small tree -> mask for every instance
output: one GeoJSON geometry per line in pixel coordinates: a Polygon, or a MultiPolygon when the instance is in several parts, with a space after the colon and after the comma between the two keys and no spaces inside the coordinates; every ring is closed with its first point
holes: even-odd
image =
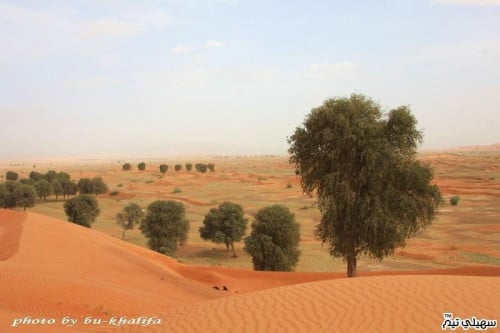
{"type": "Polygon", "coordinates": [[[140,171],[144,171],[146,167],[146,164],[143,162],[142,162],[138,164],[138,168],[140,171]]]}
{"type": "Polygon", "coordinates": [[[125,206],[121,212],[117,214],[117,223],[123,230],[122,235],[122,239],[126,238],[125,237],[125,231],[133,229],[135,225],[140,223],[144,217],[144,213],[140,206],[135,203],[130,203],[125,206]]]}
{"type": "Polygon", "coordinates": [[[91,181],[91,183],[92,193],[96,195],[96,197],[100,194],[104,194],[108,192],[108,186],[106,185],[101,177],[94,177],[91,181]]]}
{"type": "Polygon", "coordinates": [[[47,202],[46,198],[52,194],[53,190],[53,189],[50,183],[45,179],[40,179],[34,183],[34,187],[36,188],[37,194],[39,198],[43,198],[44,202],[47,202]]]}
{"type": "Polygon", "coordinates": [[[17,203],[16,194],[16,192],[21,185],[14,181],[10,180],[8,181],[0,184],[0,207],[9,209],[12,208],[16,207],[17,203]]]}
{"type": "Polygon", "coordinates": [[[78,191],[78,186],[75,182],[68,179],[62,178],[61,184],[63,188],[63,199],[69,198],[70,195],[76,195],[76,194],[78,191]]]}
{"type": "Polygon", "coordinates": [[[128,171],[132,169],[132,165],[129,163],[124,163],[122,167],[123,172],[124,171],[128,171]]]}
{"type": "Polygon", "coordinates": [[[215,171],[215,165],[212,163],[208,163],[208,164],[207,166],[210,171],[213,172],[215,171]]]}
{"type": "Polygon", "coordinates": [[[63,188],[61,183],[58,179],[54,179],[51,183],[52,188],[53,190],[53,194],[56,196],[56,200],[58,200],[58,196],[62,195],[63,193],[63,188]]]}
{"type": "Polygon", "coordinates": [[[186,165],[185,166],[187,171],[191,171],[193,166],[192,163],[186,163],[186,165]]]}
{"type": "Polygon", "coordinates": [[[203,224],[199,229],[200,237],[205,240],[209,240],[215,243],[224,243],[226,246],[226,253],[229,258],[229,247],[231,247],[234,258],[236,255],[234,248],[234,242],[237,242],[241,240],[245,232],[248,220],[244,218],[243,210],[240,205],[229,202],[224,202],[217,208],[212,208],[205,217],[203,224]]]}
{"type": "Polygon", "coordinates": [[[252,231],[249,237],[245,238],[245,250],[252,256],[252,260],[255,270],[264,271],[293,271],[298,263],[300,252],[298,249],[300,239],[299,226],[296,222],[294,216],[287,207],[280,205],[274,205],[263,208],[258,212],[252,225],[252,231]]]}
{"type": "Polygon", "coordinates": [[[166,173],[168,170],[168,165],[164,164],[161,164],[159,167],[161,173],[166,173]]]}
{"type": "Polygon", "coordinates": [[[148,246],[153,250],[170,256],[174,255],[178,248],[184,244],[187,238],[187,234],[189,229],[189,222],[185,217],[185,209],[182,203],[171,201],[158,200],[150,204],[147,209],[146,217],[142,222],[140,228],[142,232],[148,240],[148,246]]]}
{"type": "Polygon", "coordinates": [[[37,199],[37,192],[34,186],[25,184],[18,187],[15,192],[16,204],[18,206],[23,207],[24,212],[25,211],[27,206],[28,207],[34,207],[37,199]]]}
{"type": "Polygon", "coordinates": [[[74,223],[85,227],[90,228],[92,223],[95,221],[100,212],[96,198],[89,194],[81,194],[66,201],[64,205],[64,209],[69,221],[74,223]]]}
{"type": "Polygon", "coordinates": [[[58,177],[58,173],[54,170],[49,170],[45,175],[45,179],[50,183],[55,179],[59,178],[58,177]]]}
{"type": "Polygon", "coordinates": [[[408,238],[414,235],[431,223],[441,200],[439,189],[431,183],[433,176],[432,169],[416,160],[416,148],[421,141],[422,135],[416,128],[416,121],[407,106],[400,106],[384,116],[378,104],[363,95],[352,95],[348,98],[338,98],[325,101],[322,106],[312,110],[303,123],[290,138],[290,160],[300,172],[302,189],[309,195],[316,194],[318,206],[322,214],[321,220],[315,231],[316,237],[328,245],[331,256],[346,259],[348,277],[355,277],[357,258],[363,254],[382,259],[404,244],[408,238]]]}
{"type": "Polygon", "coordinates": [[[176,170],[177,172],[181,170],[182,169],[182,165],[180,164],[176,164],[174,168],[175,168],[175,172],[176,170]]]}
{"type": "Polygon", "coordinates": [[[91,179],[87,178],[82,178],[77,182],[78,190],[79,194],[93,194],[94,192],[93,185],[91,179]]]}
{"type": "Polygon", "coordinates": [[[17,180],[19,176],[18,173],[17,173],[13,171],[7,171],[6,174],[6,180],[10,180],[15,181],[17,180]]]}
{"type": "Polygon", "coordinates": [[[195,165],[195,169],[199,172],[204,173],[206,172],[208,168],[207,164],[198,163],[195,165]]]}

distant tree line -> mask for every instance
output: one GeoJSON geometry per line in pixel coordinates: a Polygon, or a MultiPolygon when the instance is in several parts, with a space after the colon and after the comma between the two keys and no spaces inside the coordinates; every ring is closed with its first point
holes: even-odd
{"type": "Polygon", "coordinates": [[[17,207],[23,207],[24,210],[29,207],[33,207],[38,200],[47,201],[47,197],[54,195],[57,201],[61,195],[65,201],[78,193],[83,194],[92,194],[96,196],[107,192],[108,188],[101,177],[95,177],[91,179],[85,178],[80,179],[77,183],[71,179],[70,175],[64,171],[58,172],[54,170],[50,170],[44,174],[39,172],[33,171],[29,174],[29,178],[19,178],[18,172],[10,171],[6,171],[6,181],[0,184],[0,207],[11,209],[17,207]]]}
{"type": "MultiPolygon", "coordinates": [[[[212,163],[198,163],[194,165],[196,172],[205,173],[208,171],[215,172],[215,165],[212,163]]],[[[159,171],[164,174],[168,171],[170,165],[164,164],[159,164],[159,171]]],[[[132,170],[132,164],[127,162],[122,165],[122,171],[128,171],[132,170]]],[[[141,162],[137,164],[137,169],[141,171],[146,171],[146,162],[141,162]]],[[[193,167],[193,163],[186,163],[184,166],[188,172],[192,171],[193,167]]],[[[174,164],[174,170],[178,172],[182,170],[183,166],[182,164],[174,164]]]]}

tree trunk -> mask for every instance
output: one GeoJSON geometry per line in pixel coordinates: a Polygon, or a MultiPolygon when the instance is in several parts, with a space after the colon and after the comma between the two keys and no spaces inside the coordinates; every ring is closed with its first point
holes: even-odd
{"type": "Polygon", "coordinates": [[[357,260],[355,255],[351,255],[347,257],[347,275],[349,278],[358,276],[357,275],[357,267],[356,269],[357,260]]]}
{"type": "Polygon", "coordinates": [[[225,245],[226,243],[226,247],[227,251],[226,254],[226,258],[229,258],[229,243],[226,242],[225,245]]]}
{"type": "Polygon", "coordinates": [[[231,246],[234,258],[235,257],[237,257],[237,255],[236,255],[233,242],[231,242],[231,246]]]}
{"type": "Polygon", "coordinates": [[[126,229],[123,229],[122,234],[122,241],[125,237],[125,233],[126,229]]]}

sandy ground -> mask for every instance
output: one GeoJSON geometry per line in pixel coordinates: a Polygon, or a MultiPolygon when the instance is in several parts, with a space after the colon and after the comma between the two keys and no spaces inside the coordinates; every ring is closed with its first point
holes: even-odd
{"type": "Polygon", "coordinates": [[[500,267],[479,266],[456,269],[411,272],[367,273],[356,279],[344,279],[345,273],[275,273],[213,267],[196,267],[180,264],[169,258],[90,229],[39,214],[0,210],[0,332],[255,332],[259,331],[284,332],[440,332],[444,312],[452,312],[455,316],[500,319],[500,267]],[[141,316],[162,322],[143,326],[133,323],[116,326],[109,323],[84,324],[85,318],[108,321],[122,317],[132,320],[141,316]],[[54,319],[56,324],[28,324],[11,327],[15,320],[28,316],[35,319],[54,319]],[[66,316],[79,320],[75,326],[70,327],[60,324],[66,316]]]}

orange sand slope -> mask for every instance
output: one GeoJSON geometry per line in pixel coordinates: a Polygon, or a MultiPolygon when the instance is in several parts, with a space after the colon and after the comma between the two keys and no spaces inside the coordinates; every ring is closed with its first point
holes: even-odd
{"type": "Polygon", "coordinates": [[[344,273],[294,273],[260,272],[214,267],[192,267],[180,264],[169,258],[89,229],[42,215],[0,209],[0,332],[173,332],[210,331],[214,332],[263,331],[331,331],[336,328],[341,331],[439,331],[443,312],[453,312],[456,316],[500,319],[500,268],[480,267],[441,271],[411,272],[421,274],[441,274],[432,276],[400,276],[396,275],[350,279],[339,279],[344,273]],[[132,324],[117,326],[106,324],[84,324],[83,320],[89,316],[106,321],[113,317],[135,318],[141,316],[160,318],[162,322],[155,325],[143,326],[132,324]],[[12,327],[14,319],[25,317],[55,319],[55,325],[20,325],[12,327]],[[60,322],[66,316],[79,319],[74,327],[63,326],[60,322]],[[228,291],[217,291],[212,286],[228,286],[228,291]],[[461,276],[455,274],[484,276],[461,276]]]}

